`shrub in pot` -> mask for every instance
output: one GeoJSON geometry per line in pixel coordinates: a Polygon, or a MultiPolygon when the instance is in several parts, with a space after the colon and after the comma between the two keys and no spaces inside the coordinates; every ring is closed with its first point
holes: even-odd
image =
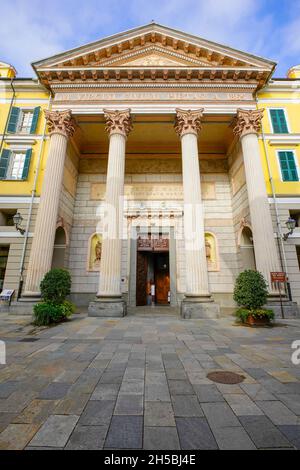
{"type": "Polygon", "coordinates": [[[247,270],[239,274],[236,280],[233,298],[241,308],[237,310],[236,314],[238,319],[244,323],[253,324],[266,324],[274,319],[274,312],[263,308],[267,301],[268,291],[266,282],[263,276],[260,272],[252,270],[247,270]]]}
{"type": "Polygon", "coordinates": [[[49,271],[45,276],[40,285],[42,301],[34,306],[34,324],[40,326],[44,325],[46,326],[54,323],[58,323],[67,319],[74,313],[75,307],[70,301],[66,300],[66,296],[70,294],[71,284],[71,277],[69,272],[64,269],[57,269],[57,268],[49,271]]]}

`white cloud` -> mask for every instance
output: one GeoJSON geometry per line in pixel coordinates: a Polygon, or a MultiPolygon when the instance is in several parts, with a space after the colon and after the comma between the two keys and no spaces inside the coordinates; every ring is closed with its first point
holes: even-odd
{"type": "Polygon", "coordinates": [[[152,0],[52,0],[50,5],[43,0],[1,0],[0,12],[5,21],[2,21],[0,32],[0,59],[13,63],[19,72],[19,76],[34,74],[29,63],[111,34],[148,23],[152,20],[218,42],[249,52],[273,59],[280,58],[283,66],[287,68],[295,61],[294,57],[300,53],[300,8],[298,17],[294,13],[288,24],[281,25],[281,19],[276,17],[276,12],[264,7],[273,4],[272,0],[152,0]],[[272,40],[269,39],[272,31],[272,40]]]}

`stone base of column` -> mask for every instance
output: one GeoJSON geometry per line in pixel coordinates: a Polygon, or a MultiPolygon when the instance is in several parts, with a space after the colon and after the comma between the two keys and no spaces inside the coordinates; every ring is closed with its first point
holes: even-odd
{"type": "Polygon", "coordinates": [[[89,303],[88,310],[88,316],[93,317],[122,317],[126,316],[127,312],[127,306],[125,301],[121,298],[100,298],[95,301],[89,303]]]}
{"type": "MultiPolygon", "coordinates": [[[[289,319],[296,318],[300,318],[300,311],[297,303],[292,301],[290,301],[286,298],[283,298],[282,301],[283,310],[284,318],[289,319]]],[[[275,297],[270,297],[268,300],[267,304],[264,308],[273,310],[275,315],[275,318],[279,319],[282,318],[282,314],[281,305],[280,301],[277,296],[275,297]]]]}
{"type": "Polygon", "coordinates": [[[11,306],[5,305],[4,305],[2,309],[0,306],[0,311],[4,311],[11,314],[18,315],[27,315],[32,316],[33,312],[33,307],[35,306],[37,302],[41,300],[40,298],[20,298],[19,300],[11,302],[11,306]]]}
{"type": "Polygon", "coordinates": [[[208,296],[206,297],[187,297],[182,301],[181,306],[181,317],[187,319],[215,319],[220,317],[220,308],[219,304],[215,303],[212,298],[208,296]]]}

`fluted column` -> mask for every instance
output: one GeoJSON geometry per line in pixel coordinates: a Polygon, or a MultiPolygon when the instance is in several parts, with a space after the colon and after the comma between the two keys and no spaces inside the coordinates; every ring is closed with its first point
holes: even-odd
{"type": "Polygon", "coordinates": [[[204,214],[201,193],[201,187],[197,137],[201,127],[201,121],[203,113],[203,109],[192,111],[188,111],[177,109],[176,114],[175,129],[181,140],[182,154],[183,182],[184,204],[184,226],[185,246],[186,268],[186,290],[185,297],[191,298],[207,300],[210,295],[209,291],[208,274],[205,245],[204,218],[204,214]]]}
{"type": "Polygon", "coordinates": [[[102,253],[99,282],[99,289],[97,295],[100,299],[121,297],[121,260],[123,209],[123,202],[125,163],[125,152],[126,140],[132,126],[130,110],[118,111],[114,111],[104,110],[106,122],[106,129],[110,137],[106,188],[104,226],[103,234],[102,253]]]}
{"type": "Polygon", "coordinates": [[[275,242],[273,227],[263,171],[261,163],[260,151],[258,137],[261,126],[261,121],[264,111],[263,109],[251,111],[239,109],[237,115],[234,132],[241,140],[245,170],[250,213],[257,270],[263,274],[269,286],[269,293],[275,293],[271,285],[270,272],[281,270],[275,242]]]}
{"type": "Polygon", "coordinates": [[[26,279],[24,296],[40,296],[40,283],[46,273],[51,269],[59,203],[64,169],[64,165],[68,138],[73,135],[75,128],[75,124],[70,111],[56,112],[45,111],[45,114],[50,135],[50,142],[48,155],[40,199],[29,262],[26,279]]]}

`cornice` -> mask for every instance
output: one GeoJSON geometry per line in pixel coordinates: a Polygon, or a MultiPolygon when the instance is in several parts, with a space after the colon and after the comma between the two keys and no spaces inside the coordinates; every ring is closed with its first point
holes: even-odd
{"type": "Polygon", "coordinates": [[[255,90],[257,86],[256,84],[242,83],[212,83],[56,83],[51,85],[52,90],[64,89],[68,89],[95,88],[162,88],[209,88],[242,89],[255,90]]]}

